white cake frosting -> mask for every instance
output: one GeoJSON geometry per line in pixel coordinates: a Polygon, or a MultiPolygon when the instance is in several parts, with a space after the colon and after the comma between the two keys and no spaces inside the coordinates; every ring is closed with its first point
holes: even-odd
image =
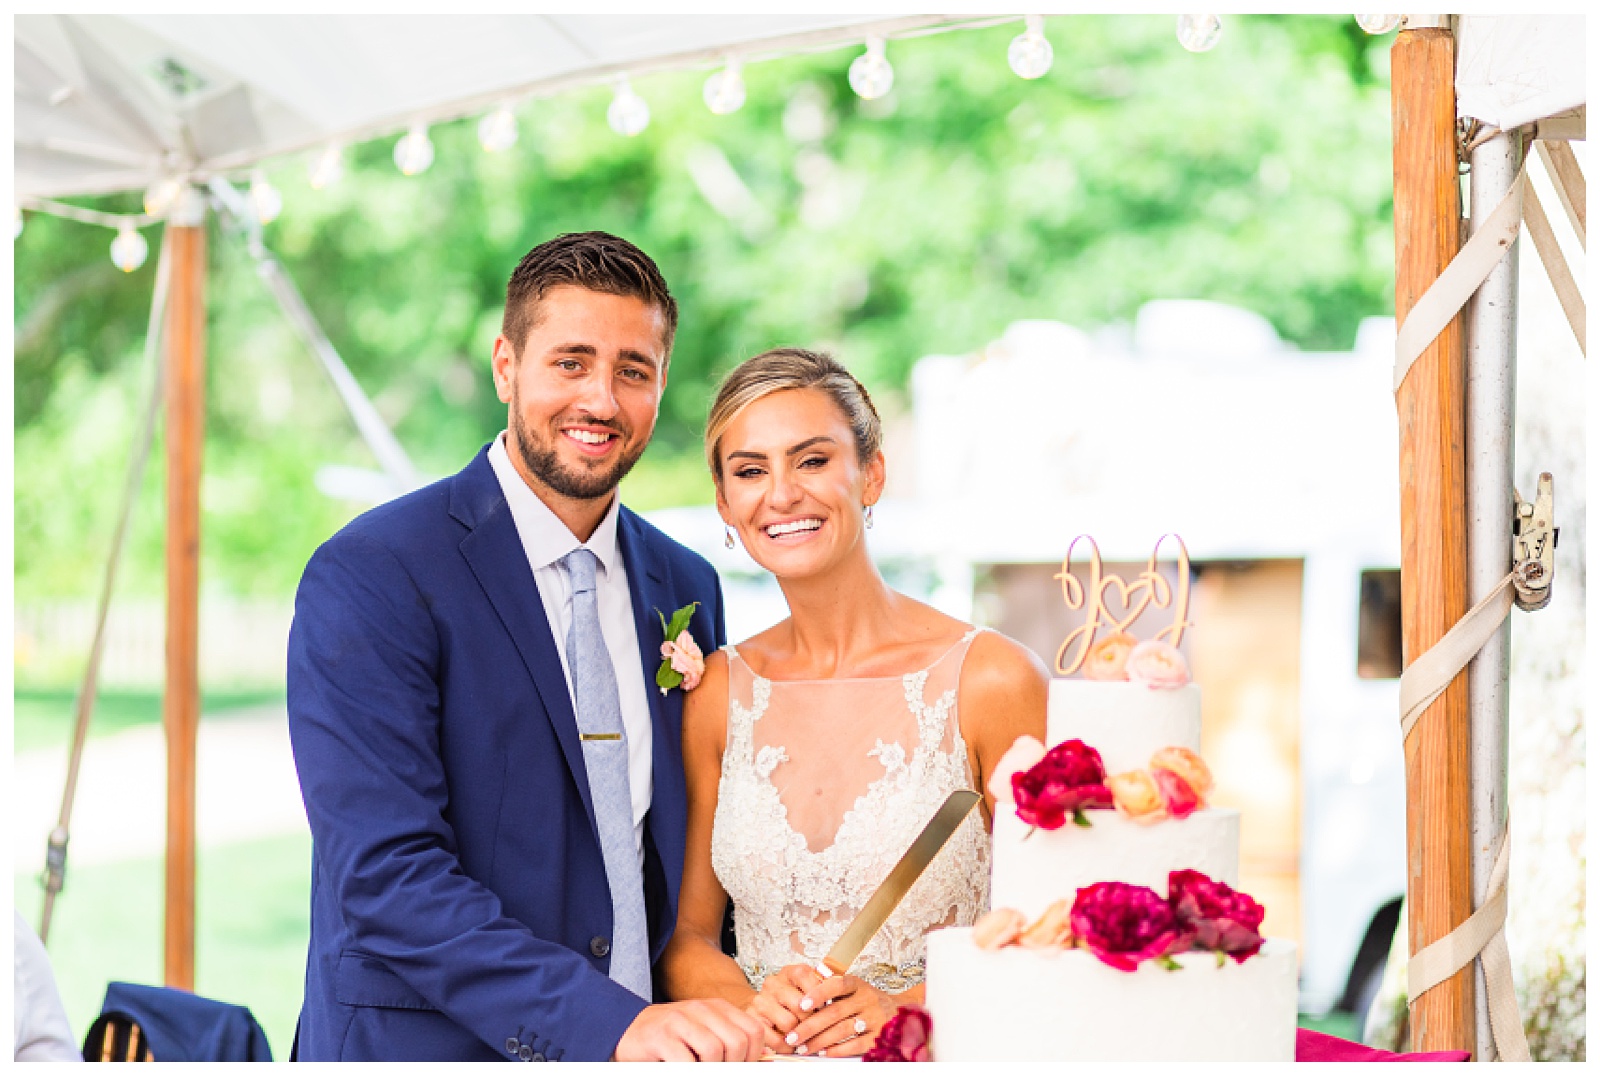
{"type": "MultiPolygon", "coordinates": [[[[1037,950],[1014,945],[985,952],[973,944],[970,927],[936,930],[928,936],[926,1005],[933,1018],[932,1055],[935,1061],[1190,1060],[1293,1061],[1298,987],[1298,954],[1294,942],[1269,938],[1257,955],[1240,964],[1203,951],[1177,955],[1178,972],[1148,960],[1133,972],[1118,971],[1082,949],[1037,950]]],[[[1240,818],[1237,810],[1208,808],[1186,817],[1141,826],[1115,810],[1088,811],[1091,826],[1029,831],[1010,803],[1000,803],[994,819],[991,906],[1015,908],[1032,922],[1055,900],[1073,900],[1079,888],[1105,880],[1144,885],[1165,896],[1171,870],[1193,869],[1238,888],[1240,818]]],[[[1050,686],[1047,746],[1078,738],[1099,752],[1108,775],[1148,767],[1152,754],[1174,746],[1200,750],[1200,690],[1192,684],[1175,690],[1153,690],[1134,683],[1056,679],[1050,686]]]]}
{"type": "Polygon", "coordinates": [[[1238,886],[1239,844],[1239,811],[1231,809],[1198,810],[1187,818],[1141,826],[1116,810],[1088,811],[1089,827],[1077,827],[1070,820],[1058,830],[1033,830],[1003,803],[995,817],[993,837],[991,908],[1012,907],[1033,920],[1055,899],[1072,899],[1079,888],[1107,880],[1147,886],[1165,896],[1170,869],[1194,869],[1231,886],[1238,886]]]}
{"type": "Polygon", "coordinates": [[[1079,739],[1099,752],[1108,775],[1146,767],[1153,752],[1177,745],[1199,752],[1201,729],[1201,701],[1199,688],[1192,684],[1177,689],[1155,690],[1127,681],[1095,681],[1080,679],[1053,679],[1049,691],[1046,744],[1051,747],[1070,739],[1079,739]]]}
{"type": "Polygon", "coordinates": [[[1148,961],[1132,973],[1114,969],[1084,950],[1039,951],[1015,947],[985,952],[972,943],[970,927],[932,931],[928,938],[926,1005],[933,1019],[930,1051],[934,1061],[1125,1061],[1152,1060],[1291,1061],[1294,1055],[1298,970],[1296,945],[1284,939],[1267,939],[1260,953],[1241,964],[1228,959],[1219,968],[1213,953],[1192,952],[1176,956],[1183,970],[1170,971],[1148,961]]]}

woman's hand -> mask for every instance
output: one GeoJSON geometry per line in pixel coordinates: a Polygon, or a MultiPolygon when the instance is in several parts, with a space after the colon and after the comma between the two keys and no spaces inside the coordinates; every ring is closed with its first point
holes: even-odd
{"type": "Polygon", "coordinates": [[[824,981],[819,973],[806,964],[788,965],[765,979],[761,989],[745,1010],[765,1026],[767,1047],[777,1054],[794,1054],[800,1045],[799,1040],[788,1038],[809,1013],[801,1004],[810,1000],[810,991],[824,981]]]}
{"type": "Polygon", "coordinates": [[[898,1004],[893,996],[854,976],[846,974],[817,980],[798,1002],[799,1015],[805,1017],[791,1033],[795,1054],[812,1054],[825,1057],[861,1055],[872,1047],[881,1028],[895,1014],[898,1004]]]}

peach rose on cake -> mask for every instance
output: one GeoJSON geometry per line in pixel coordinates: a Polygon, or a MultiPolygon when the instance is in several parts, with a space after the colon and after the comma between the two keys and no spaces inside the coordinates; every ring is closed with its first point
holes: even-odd
{"type": "Polygon", "coordinates": [[[1138,644],[1131,649],[1125,661],[1126,678],[1149,688],[1159,690],[1180,688],[1188,684],[1191,678],[1187,664],[1178,650],[1165,641],[1154,640],[1138,644]]]}
{"type": "Polygon", "coordinates": [[[1082,669],[1085,678],[1097,681],[1120,681],[1128,679],[1127,664],[1138,642],[1130,635],[1124,632],[1113,634],[1094,645],[1090,650],[1084,662],[1082,669]]]}
{"type": "Polygon", "coordinates": [[[1030,735],[1024,735],[1019,737],[996,764],[989,778],[987,789],[997,803],[1015,803],[1013,780],[1016,774],[1026,772],[1044,758],[1046,751],[1042,742],[1030,735]]]}
{"type": "Polygon", "coordinates": [[[1214,780],[1209,768],[1199,755],[1186,747],[1168,747],[1159,751],[1151,758],[1150,767],[1168,770],[1184,779],[1200,800],[1203,807],[1214,787],[1214,780]]]}
{"type": "Polygon", "coordinates": [[[1106,783],[1112,793],[1115,808],[1139,824],[1152,824],[1168,818],[1167,806],[1150,772],[1144,769],[1137,769],[1108,777],[1106,783]]]}

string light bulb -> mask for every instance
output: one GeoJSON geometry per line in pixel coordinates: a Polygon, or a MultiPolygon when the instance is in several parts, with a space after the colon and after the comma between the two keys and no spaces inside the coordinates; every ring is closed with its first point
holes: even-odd
{"type": "Polygon", "coordinates": [[[485,117],[478,124],[478,137],[481,145],[486,152],[496,153],[509,149],[518,141],[518,126],[514,115],[509,104],[503,104],[485,117]]]}
{"type": "Polygon", "coordinates": [[[615,95],[607,110],[608,125],[618,134],[627,137],[637,136],[647,128],[650,120],[650,112],[648,104],[634,92],[627,78],[622,78],[617,81],[615,95]]]}
{"type": "Polygon", "coordinates": [[[415,176],[427,170],[432,164],[434,157],[434,148],[428,136],[426,124],[417,124],[412,126],[409,132],[396,142],[393,155],[396,166],[405,176],[415,176]]]}
{"type": "Polygon", "coordinates": [[[735,112],[742,107],[746,99],[746,88],[742,78],[741,61],[730,57],[725,68],[708,76],[703,89],[703,96],[708,109],[715,115],[726,115],[735,112]]]}
{"type": "Polygon", "coordinates": [[[20,207],[14,205],[14,240],[20,238],[24,230],[25,225],[23,212],[20,207]]]}
{"type": "Polygon", "coordinates": [[[281,194],[268,180],[264,172],[256,169],[252,174],[249,196],[249,201],[258,221],[262,225],[269,224],[281,214],[283,202],[281,194]]]}
{"type": "Polygon", "coordinates": [[[886,57],[886,44],[883,38],[871,35],[866,42],[866,51],[852,62],[848,75],[850,87],[863,99],[872,100],[882,97],[892,89],[894,76],[893,69],[886,57]]]}
{"type": "Polygon", "coordinates": [[[148,255],[148,245],[142,234],[129,223],[123,223],[119,227],[117,236],[110,246],[111,259],[118,268],[125,272],[130,273],[140,268],[145,262],[148,255]]]}
{"type": "Polygon", "coordinates": [[[1400,23],[1403,16],[1397,15],[1387,15],[1359,14],[1354,16],[1360,28],[1370,35],[1384,35],[1396,29],[1400,23]]]}
{"type": "Polygon", "coordinates": [[[181,190],[180,182],[175,177],[163,177],[150,185],[143,194],[143,209],[148,216],[159,218],[164,217],[175,201],[181,190]]]}
{"type": "Polygon", "coordinates": [[[1222,27],[1220,16],[1213,14],[1205,15],[1178,15],[1177,20],[1177,37],[1181,45],[1189,51],[1199,53],[1208,51],[1215,47],[1221,37],[1222,27]]]}
{"type": "Polygon", "coordinates": [[[1008,62],[1014,73],[1021,78],[1030,80],[1040,78],[1050,70],[1053,62],[1053,49],[1043,33],[1043,15],[1029,15],[1025,17],[1026,30],[1011,41],[1008,51],[1008,62]]]}
{"type": "Polygon", "coordinates": [[[312,189],[319,190],[337,183],[342,177],[344,170],[343,148],[341,144],[335,143],[326,147],[314,160],[309,171],[309,182],[312,189]]]}

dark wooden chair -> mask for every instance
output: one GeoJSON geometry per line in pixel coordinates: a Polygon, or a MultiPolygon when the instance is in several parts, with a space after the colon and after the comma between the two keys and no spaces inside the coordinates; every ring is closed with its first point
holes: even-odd
{"type": "Polygon", "coordinates": [[[138,1023],[128,1018],[115,1015],[103,1015],[94,1022],[85,1038],[83,1058],[87,1061],[118,1062],[149,1062],[155,1060],[143,1031],[138,1023]]]}

